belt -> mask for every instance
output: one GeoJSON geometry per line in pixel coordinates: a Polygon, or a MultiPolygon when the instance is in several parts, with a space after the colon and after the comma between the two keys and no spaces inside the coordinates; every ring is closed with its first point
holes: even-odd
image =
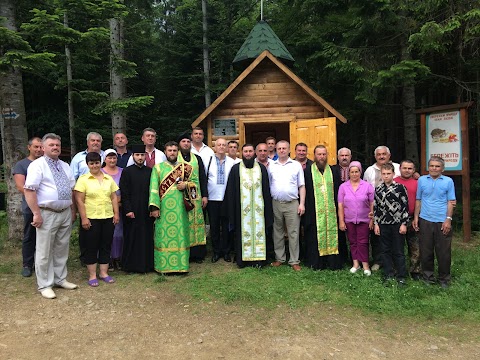
{"type": "Polygon", "coordinates": [[[69,208],[67,207],[68,208],[59,209],[59,210],[47,207],[41,206],[40,209],[57,213],[61,213],[67,209],[69,208]]]}
{"type": "Polygon", "coordinates": [[[273,200],[282,204],[286,204],[290,203],[294,201],[298,201],[298,199],[297,199],[286,201],[273,199],[273,200]]]}

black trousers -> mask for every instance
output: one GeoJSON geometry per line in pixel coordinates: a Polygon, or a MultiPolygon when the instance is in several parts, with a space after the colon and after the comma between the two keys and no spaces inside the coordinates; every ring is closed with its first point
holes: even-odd
{"type": "Polygon", "coordinates": [[[371,248],[371,255],[373,263],[374,264],[382,265],[381,245],[379,236],[375,235],[373,229],[370,233],[370,236],[369,241],[371,248]]]}
{"type": "Polygon", "coordinates": [[[404,280],[407,276],[405,256],[404,251],[405,235],[399,233],[400,225],[402,224],[386,225],[380,224],[380,235],[381,255],[384,274],[385,277],[393,277],[394,274],[393,263],[395,263],[395,267],[397,271],[397,280],[404,280]]]}
{"type": "Polygon", "coordinates": [[[222,214],[221,208],[223,201],[208,201],[207,208],[210,225],[210,237],[212,241],[213,252],[218,255],[222,256],[228,254],[232,247],[230,240],[228,224],[228,218],[222,214]]]}
{"type": "Polygon", "coordinates": [[[451,268],[451,253],[452,231],[451,231],[446,235],[444,235],[441,229],[443,223],[435,223],[423,219],[419,219],[419,235],[421,266],[424,280],[432,282],[435,281],[434,272],[434,257],[437,256],[438,270],[438,281],[447,283],[451,280],[451,276],[450,272],[451,268]]]}
{"type": "Polygon", "coordinates": [[[82,236],[84,241],[81,245],[81,250],[84,263],[88,265],[99,263],[100,264],[108,264],[110,260],[111,245],[113,240],[114,225],[111,217],[106,219],[89,219],[92,227],[88,230],[81,228],[79,236],[82,236]]]}
{"type": "Polygon", "coordinates": [[[23,215],[24,221],[24,234],[22,242],[22,249],[23,267],[27,267],[32,269],[34,265],[34,257],[36,245],[36,228],[31,225],[33,218],[33,213],[28,214],[24,213],[23,215]]]}

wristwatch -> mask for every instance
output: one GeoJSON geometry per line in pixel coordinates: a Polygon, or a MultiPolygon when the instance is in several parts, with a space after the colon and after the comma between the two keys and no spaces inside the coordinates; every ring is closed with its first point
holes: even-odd
{"type": "Polygon", "coordinates": [[[452,217],[448,216],[445,218],[448,219],[452,221],[454,219],[452,217]]]}

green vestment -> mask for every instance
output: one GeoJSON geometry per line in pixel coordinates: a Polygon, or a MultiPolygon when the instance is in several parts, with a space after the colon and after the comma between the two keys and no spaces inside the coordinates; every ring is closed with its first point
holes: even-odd
{"type": "Polygon", "coordinates": [[[163,273],[180,272],[188,272],[189,268],[189,257],[190,249],[188,216],[183,200],[183,191],[178,190],[176,182],[178,178],[183,178],[185,172],[191,171],[191,167],[187,164],[179,163],[173,166],[170,162],[166,161],[155,165],[152,171],[150,183],[150,191],[149,206],[154,206],[160,210],[160,217],[156,219],[155,223],[154,246],[154,265],[155,271],[163,273]]]}
{"type": "Polygon", "coordinates": [[[311,166],[315,201],[317,237],[318,245],[319,256],[338,254],[338,237],[337,214],[334,198],[334,190],[333,175],[330,167],[327,163],[323,175],[315,164],[311,166]]]}
{"type": "Polygon", "coordinates": [[[188,162],[184,160],[180,152],[178,153],[178,162],[190,165],[192,170],[188,172],[182,177],[184,181],[188,182],[189,186],[195,185],[196,191],[196,198],[191,200],[195,206],[194,209],[188,212],[189,230],[189,238],[190,248],[199,245],[206,245],[206,240],[205,225],[202,206],[202,196],[200,188],[199,169],[199,164],[195,155],[192,152],[190,161],[188,162]]]}

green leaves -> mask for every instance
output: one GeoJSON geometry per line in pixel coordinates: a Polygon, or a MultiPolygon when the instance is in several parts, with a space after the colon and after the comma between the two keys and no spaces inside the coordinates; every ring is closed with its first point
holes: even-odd
{"type": "Polygon", "coordinates": [[[430,68],[426,65],[422,64],[420,60],[405,60],[393,65],[387,70],[382,70],[378,72],[378,78],[374,84],[375,86],[388,85],[396,85],[398,86],[406,84],[414,84],[420,80],[426,77],[430,72],[430,68]]]}

